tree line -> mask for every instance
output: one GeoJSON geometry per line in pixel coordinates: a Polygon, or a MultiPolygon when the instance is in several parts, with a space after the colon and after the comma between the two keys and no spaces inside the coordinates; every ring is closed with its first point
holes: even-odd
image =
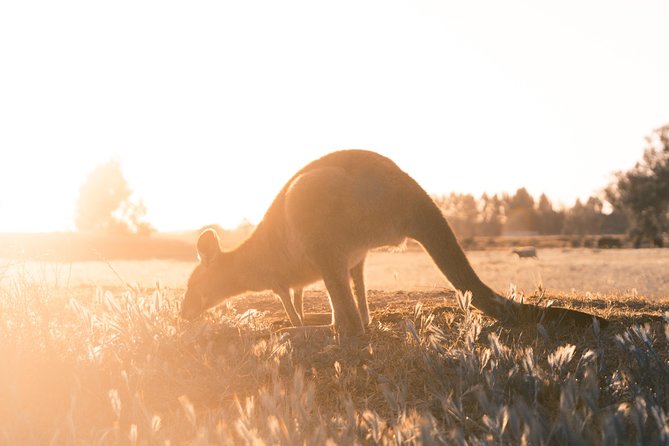
{"type": "Polygon", "coordinates": [[[573,206],[566,208],[556,208],[548,197],[543,193],[536,201],[525,188],[520,188],[513,194],[497,194],[493,195],[483,194],[479,199],[470,194],[452,194],[434,197],[436,202],[446,217],[456,234],[461,237],[516,235],[573,235],[580,236],[604,234],[624,234],[628,228],[628,222],[625,214],[617,210],[607,210],[604,202],[599,197],[591,197],[586,201],[577,200],[573,206]]]}
{"type": "MultiPolygon", "coordinates": [[[[483,195],[477,198],[469,194],[451,194],[434,197],[456,233],[461,237],[513,235],[555,235],[559,234],[581,236],[604,234],[626,234],[636,247],[647,245],[662,246],[667,243],[669,234],[669,124],[655,130],[647,137],[642,159],[630,170],[616,173],[614,181],[596,195],[584,201],[578,200],[570,207],[556,207],[544,193],[536,201],[524,187],[512,194],[483,195]]],[[[114,160],[95,167],[81,188],[76,210],[75,222],[79,231],[148,235],[155,230],[145,219],[146,209],[142,201],[133,199],[133,194],[122,174],[119,161],[114,160]]]]}
{"type": "Polygon", "coordinates": [[[625,234],[635,247],[648,246],[665,246],[669,240],[669,124],[653,131],[646,139],[646,146],[642,158],[632,169],[615,173],[615,179],[597,195],[592,196],[585,201],[577,200],[572,207],[556,208],[544,193],[536,200],[522,187],[513,194],[483,195],[477,199],[470,194],[453,194],[436,197],[436,201],[456,233],[462,237],[536,234],[541,235],[555,235],[559,234],[581,236],[605,234],[625,234]]]}

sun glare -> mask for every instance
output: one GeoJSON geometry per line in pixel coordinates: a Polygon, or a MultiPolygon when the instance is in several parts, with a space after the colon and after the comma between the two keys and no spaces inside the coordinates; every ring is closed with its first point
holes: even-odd
{"type": "Polygon", "coordinates": [[[669,444],[669,229],[665,174],[669,170],[668,1],[337,0],[172,1],[156,0],[0,0],[0,446],[55,444],[444,444],[669,444]],[[659,146],[643,153],[646,135],[659,146]]]}
{"type": "Polygon", "coordinates": [[[283,183],[302,165],[333,150],[357,147],[377,151],[395,160],[432,193],[465,192],[511,192],[522,186],[537,195],[545,191],[555,201],[572,202],[605,186],[611,171],[631,167],[640,154],[644,135],[665,122],[669,91],[665,87],[669,62],[656,56],[664,51],[666,6],[658,3],[652,15],[648,9],[598,3],[573,13],[574,6],[487,5],[490,15],[482,15],[476,5],[429,2],[401,3],[342,1],[335,7],[302,2],[249,4],[212,3],[197,9],[151,1],[141,3],[121,2],[112,7],[55,7],[45,2],[43,15],[19,2],[0,5],[0,41],[14,44],[0,46],[4,69],[0,71],[0,231],[58,231],[74,229],[73,216],[80,185],[94,166],[117,157],[130,187],[147,206],[147,218],[160,230],[190,229],[214,222],[233,227],[245,218],[257,222],[283,183]]]}
{"type": "Polygon", "coordinates": [[[0,169],[0,232],[35,232],[73,230],[74,203],[78,193],[79,186],[86,174],[86,168],[78,163],[63,162],[45,153],[36,153],[34,157],[24,157],[19,153],[4,153],[0,169]]]}

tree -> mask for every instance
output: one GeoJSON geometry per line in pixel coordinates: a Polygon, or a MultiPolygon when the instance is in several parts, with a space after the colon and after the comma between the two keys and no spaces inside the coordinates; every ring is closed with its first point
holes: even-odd
{"type": "Polygon", "coordinates": [[[563,232],[566,234],[583,236],[601,233],[601,228],[604,218],[602,201],[596,197],[590,197],[584,205],[579,198],[577,199],[574,206],[566,212],[563,232]]]}
{"type": "Polygon", "coordinates": [[[478,235],[478,231],[477,228],[479,224],[479,211],[476,199],[470,194],[460,195],[460,199],[458,205],[458,212],[463,222],[463,228],[461,232],[462,236],[467,237],[472,237],[478,235]]]}
{"type": "Polygon", "coordinates": [[[607,197],[615,209],[624,213],[629,223],[628,233],[637,248],[648,241],[658,246],[663,246],[665,237],[669,231],[669,124],[655,130],[646,140],[647,144],[641,161],[636,164],[634,168],[626,172],[618,172],[614,183],[609,186],[606,191],[607,197]]]}
{"type": "Polygon", "coordinates": [[[559,234],[562,230],[564,223],[564,212],[555,211],[551,202],[545,194],[542,194],[539,199],[536,211],[537,215],[538,227],[539,232],[544,235],[550,235],[559,234]]]}
{"type": "Polygon", "coordinates": [[[601,234],[625,234],[628,230],[629,225],[628,220],[626,216],[621,210],[614,210],[608,214],[605,213],[603,219],[601,229],[601,234]]]}
{"type": "Polygon", "coordinates": [[[142,201],[134,202],[131,199],[132,192],[121,172],[120,164],[117,160],[113,160],[97,166],[90,173],[86,181],[81,187],[76,209],[75,224],[80,231],[87,231],[111,234],[133,234],[147,235],[154,230],[149,224],[143,221],[146,214],[146,208],[142,201]]]}
{"type": "Polygon", "coordinates": [[[521,188],[516,191],[515,196],[508,198],[507,225],[506,230],[511,233],[518,232],[533,232],[538,230],[538,221],[536,212],[534,208],[534,199],[525,188],[521,188]]]}
{"type": "Polygon", "coordinates": [[[483,235],[494,236],[498,236],[502,234],[502,230],[504,223],[504,215],[502,202],[496,194],[491,197],[484,193],[480,199],[482,219],[481,224],[481,232],[483,235]]]}

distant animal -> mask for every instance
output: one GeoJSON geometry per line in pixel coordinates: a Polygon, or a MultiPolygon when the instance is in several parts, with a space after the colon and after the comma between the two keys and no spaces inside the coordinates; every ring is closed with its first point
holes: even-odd
{"type": "Polygon", "coordinates": [[[601,249],[622,248],[622,243],[620,239],[615,237],[603,236],[598,239],[597,243],[597,247],[601,249]]]}
{"type": "MultiPolygon", "coordinates": [[[[401,244],[408,236],[419,242],[456,289],[472,293],[472,306],[497,319],[516,321],[543,315],[544,320],[572,320],[583,325],[592,322],[593,316],[581,312],[551,307],[545,309],[512,301],[501,296],[485,285],[472,268],[449,225],[433,200],[412,178],[389,159],[376,153],[362,150],[347,150],[332,153],[310,163],[300,170],[285,184],[252,234],[238,247],[230,251],[221,251],[215,230],[204,230],[196,243],[200,261],[189,278],[181,310],[182,318],[192,319],[227,298],[249,291],[273,290],[280,298],[294,328],[288,329],[291,333],[334,328],[341,338],[363,335],[370,321],[363,271],[367,252],[376,247],[401,244]],[[332,311],[330,325],[304,326],[305,317],[301,307],[302,287],[321,279],[325,282],[332,311]]],[[[208,205],[215,201],[207,198],[208,205]]]]}
{"type": "Polygon", "coordinates": [[[517,248],[512,251],[512,254],[516,254],[519,258],[537,258],[537,251],[535,247],[531,246],[527,247],[519,248],[517,248]]]}

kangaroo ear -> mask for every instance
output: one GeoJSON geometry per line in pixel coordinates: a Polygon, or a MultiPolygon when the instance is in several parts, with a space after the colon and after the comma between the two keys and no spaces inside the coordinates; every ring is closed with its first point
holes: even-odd
{"type": "Polygon", "coordinates": [[[218,235],[213,229],[204,230],[198,239],[197,246],[198,255],[203,263],[209,263],[215,259],[221,252],[218,235]]]}

